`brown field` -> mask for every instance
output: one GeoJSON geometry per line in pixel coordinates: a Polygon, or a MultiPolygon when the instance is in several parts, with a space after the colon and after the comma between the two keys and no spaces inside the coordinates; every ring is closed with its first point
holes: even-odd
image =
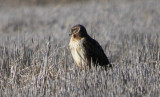
{"type": "MultiPolygon", "coordinates": [[[[63,4],[62,3],[50,5],[49,0],[47,0],[45,6],[34,4],[34,3],[22,5],[18,2],[20,6],[15,5],[10,2],[8,3],[3,3],[0,9],[0,97],[33,97],[37,96],[40,97],[61,96],[75,97],[79,96],[92,97],[136,97],[160,97],[160,0],[144,0],[140,1],[136,0],[122,0],[111,2],[104,2],[104,0],[99,1],[77,2],[73,3],[66,0],[62,0],[63,4]],[[87,27],[88,33],[100,43],[109,59],[113,65],[113,69],[109,69],[106,71],[99,67],[88,70],[81,70],[75,66],[68,47],[69,39],[69,29],[76,24],[81,24],[87,27]],[[65,2],[69,2],[66,5],[65,2]]],[[[33,1],[37,2],[37,0],[33,0],[33,1]]]]}

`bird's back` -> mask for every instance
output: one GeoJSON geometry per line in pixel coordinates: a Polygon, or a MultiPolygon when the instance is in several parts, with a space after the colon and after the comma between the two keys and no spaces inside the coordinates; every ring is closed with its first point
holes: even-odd
{"type": "Polygon", "coordinates": [[[93,39],[89,36],[87,37],[86,37],[83,43],[84,46],[86,51],[86,55],[88,59],[89,60],[93,62],[95,64],[93,65],[107,66],[111,67],[111,65],[108,59],[99,43],[94,39],[93,39]]]}

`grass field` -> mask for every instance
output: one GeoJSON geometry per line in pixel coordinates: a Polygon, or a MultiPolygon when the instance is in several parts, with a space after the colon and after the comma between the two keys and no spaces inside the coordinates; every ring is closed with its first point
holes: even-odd
{"type": "Polygon", "coordinates": [[[62,97],[64,96],[73,97],[81,96],[90,97],[159,97],[160,95],[160,0],[148,0],[125,2],[106,2],[102,1],[94,1],[77,3],[42,6],[34,6],[26,7],[28,6],[14,7],[5,7],[0,9],[0,97],[34,97],[36,96],[41,97],[57,96],[62,97]],[[109,69],[106,71],[102,70],[100,67],[89,70],[81,70],[75,66],[68,47],[69,40],[70,38],[68,34],[71,27],[77,24],[82,24],[87,28],[89,35],[95,38],[100,43],[109,59],[113,65],[113,69],[109,69]]]}

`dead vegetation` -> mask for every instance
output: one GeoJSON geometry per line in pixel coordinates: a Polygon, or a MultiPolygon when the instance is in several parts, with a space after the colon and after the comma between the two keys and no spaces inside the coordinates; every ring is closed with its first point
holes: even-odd
{"type": "Polygon", "coordinates": [[[105,97],[116,96],[121,97],[125,96],[128,97],[132,96],[137,97],[158,97],[160,94],[160,40],[160,29],[159,27],[160,23],[159,14],[160,16],[159,6],[160,2],[151,2],[148,0],[142,7],[143,2],[133,3],[129,3],[126,5],[123,3],[117,5],[107,4],[97,4],[97,2],[86,5],[85,4],[81,10],[81,14],[78,13],[79,8],[78,4],[71,7],[70,6],[50,7],[43,8],[39,7],[35,7],[12,10],[10,8],[8,12],[1,10],[0,15],[1,27],[5,29],[0,34],[0,96],[3,97],[5,96],[10,97],[10,96],[17,97],[26,96],[30,97],[35,96],[46,96],[44,97],[53,96],[86,96],[97,97],[101,96],[105,97]],[[113,64],[113,69],[108,69],[108,71],[104,71],[100,67],[89,70],[81,70],[74,65],[68,46],[69,39],[68,34],[69,28],[77,22],[85,25],[88,31],[94,33],[88,33],[97,39],[105,50],[105,52],[113,64]],[[18,11],[19,15],[12,15],[18,11]],[[7,20],[13,20],[10,22],[6,23],[7,20]],[[81,20],[77,19],[81,16],[81,20]],[[96,3],[97,7],[94,7],[96,3]]]}

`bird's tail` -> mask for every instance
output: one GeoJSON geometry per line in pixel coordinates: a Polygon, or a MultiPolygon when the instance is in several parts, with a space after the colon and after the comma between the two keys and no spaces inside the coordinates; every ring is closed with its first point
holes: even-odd
{"type": "Polygon", "coordinates": [[[109,65],[108,63],[105,67],[105,70],[107,70],[111,68],[112,70],[113,66],[113,65],[109,63],[109,65]]]}
{"type": "Polygon", "coordinates": [[[109,63],[108,66],[110,68],[112,68],[112,64],[109,63]]]}

